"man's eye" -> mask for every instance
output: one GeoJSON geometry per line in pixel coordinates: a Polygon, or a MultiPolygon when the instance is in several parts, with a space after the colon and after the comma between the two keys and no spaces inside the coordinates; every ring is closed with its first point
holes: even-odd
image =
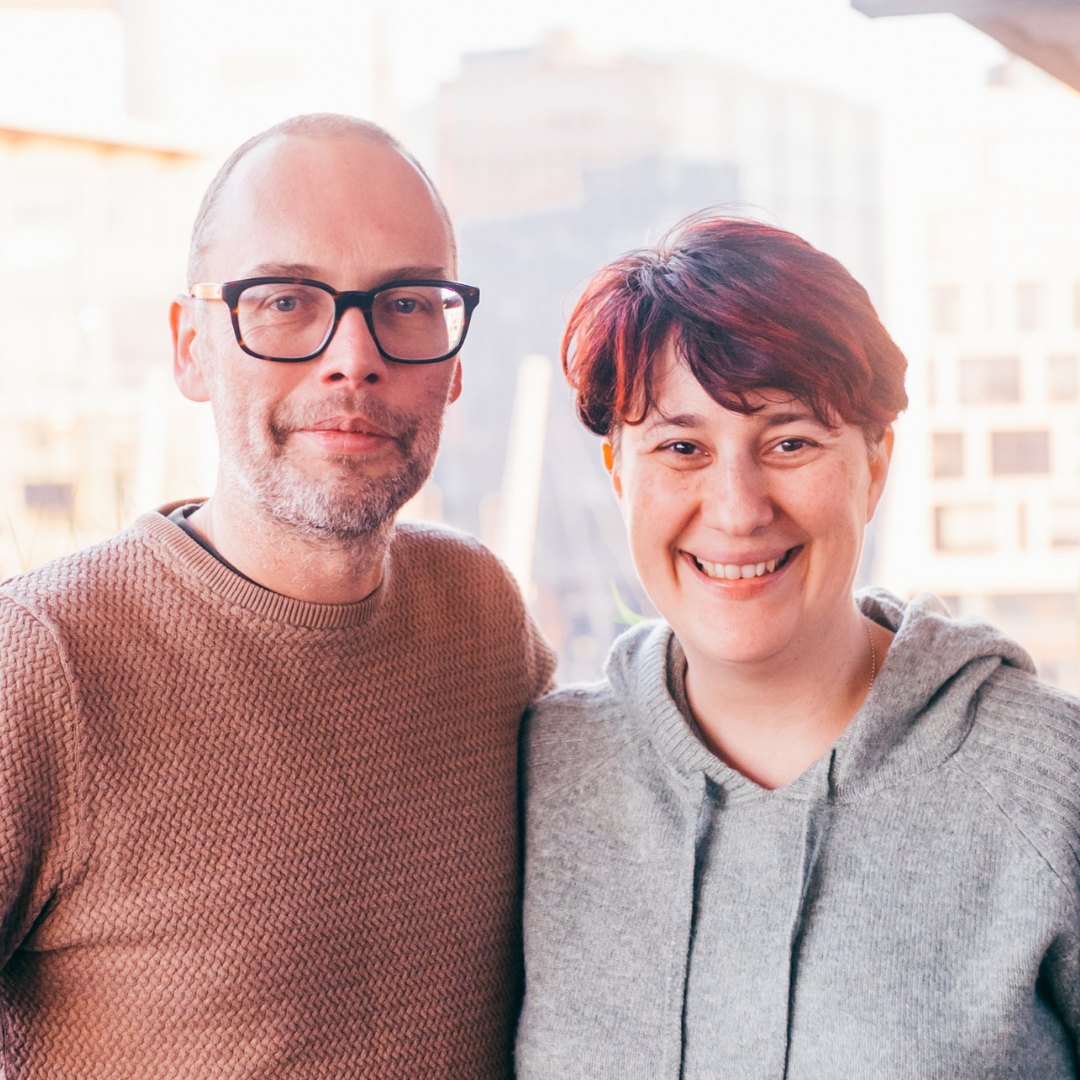
{"type": "Polygon", "coordinates": [[[290,313],[296,310],[297,304],[296,298],[291,296],[283,296],[275,299],[272,304],[273,311],[283,313],[290,313]]]}

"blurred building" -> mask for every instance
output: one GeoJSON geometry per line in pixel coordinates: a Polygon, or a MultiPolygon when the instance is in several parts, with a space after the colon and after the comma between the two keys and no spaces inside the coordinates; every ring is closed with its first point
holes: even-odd
{"type": "Polygon", "coordinates": [[[0,578],[104,537],[167,498],[208,493],[215,468],[215,448],[208,406],[194,406],[180,398],[171,383],[170,299],[185,286],[184,260],[191,221],[212,164],[196,151],[141,144],[132,139],[21,130],[0,127],[0,578]]]}
{"type": "MultiPolygon", "coordinates": [[[[702,56],[593,56],[581,52],[567,33],[554,33],[537,48],[465,56],[460,77],[443,87],[438,105],[438,180],[459,227],[462,276],[482,288],[482,299],[465,352],[465,393],[451,413],[435,479],[445,520],[494,540],[518,367],[525,356],[538,353],[556,360],[566,317],[587,276],[614,256],[653,240],[687,213],[712,205],[753,214],[795,230],[843,261],[876,294],[882,282],[878,131],[874,110],[821,90],[773,80],[733,64],[702,56]]],[[[636,578],[596,440],[576,421],[562,379],[556,378],[547,418],[538,530],[532,576],[537,613],[561,655],[561,679],[594,678],[620,623],[620,598],[637,611],[651,610],[636,578]]]]}
{"type": "Polygon", "coordinates": [[[1080,572],[1080,139],[1080,95],[1015,58],[991,73],[988,84],[967,108],[953,113],[909,144],[904,178],[911,200],[898,256],[897,288],[918,297],[906,345],[911,363],[909,416],[902,421],[881,544],[880,581],[904,595],[927,589],[945,596],[954,613],[982,615],[1016,636],[1033,653],[1043,678],[1076,692],[1080,687],[1077,668],[1076,593],[1080,572]]]}

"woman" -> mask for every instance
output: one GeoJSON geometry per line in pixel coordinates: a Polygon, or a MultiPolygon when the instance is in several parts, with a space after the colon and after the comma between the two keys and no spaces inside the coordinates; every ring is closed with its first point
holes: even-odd
{"type": "Polygon", "coordinates": [[[525,929],[527,988],[517,1047],[520,1080],[703,1080],[707,1078],[1077,1078],[1080,1017],[1080,702],[1038,683],[1024,650],[983,622],[954,621],[930,594],[904,603],[877,589],[852,597],[864,530],[883,492],[892,446],[891,423],[906,404],[903,360],[862,290],[839,264],[790,234],[753,222],[702,216],[685,223],[661,248],[623,257],[590,282],[568,325],[563,358],[583,422],[599,435],[641,580],[664,621],[638,625],[615,642],[603,684],[562,690],[540,704],[526,732],[527,850],[525,929]]]}

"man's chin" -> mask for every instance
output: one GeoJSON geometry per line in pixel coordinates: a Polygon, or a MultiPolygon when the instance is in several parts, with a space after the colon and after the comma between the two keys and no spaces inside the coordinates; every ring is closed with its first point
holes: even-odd
{"type": "Polygon", "coordinates": [[[355,541],[384,534],[392,523],[398,511],[422,486],[429,470],[417,467],[412,461],[413,468],[400,469],[371,476],[352,468],[340,471],[330,468],[317,477],[295,472],[288,476],[279,473],[271,478],[261,477],[248,485],[269,518],[280,525],[305,535],[341,541],[355,541]]]}

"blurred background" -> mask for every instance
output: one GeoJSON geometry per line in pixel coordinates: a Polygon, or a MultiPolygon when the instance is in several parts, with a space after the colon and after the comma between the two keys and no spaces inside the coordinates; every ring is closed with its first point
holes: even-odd
{"type": "Polygon", "coordinates": [[[450,411],[436,474],[403,515],[440,521],[480,535],[509,561],[561,658],[560,679],[595,678],[614,635],[650,605],[635,577],[596,441],[577,423],[557,365],[561,327],[587,275],[616,254],[654,240],[688,211],[715,204],[793,229],[842,261],[866,287],[910,361],[910,411],[901,419],[888,495],[869,536],[860,579],[908,596],[928,588],[944,596],[954,613],[984,615],[1022,640],[1047,681],[1078,692],[1076,612],[1080,548],[1080,93],[1080,0],[671,0],[549,0],[541,5],[491,0],[302,0],[0,0],[0,578],[103,538],[165,501],[211,493],[217,456],[209,407],[187,403],[171,383],[167,306],[184,284],[188,234],[202,190],[230,149],[251,134],[295,112],[342,110],[382,122],[418,155],[440,186],[458,225],[462,276],[484,295],[464,353],[465,393],[450,411]]]}

